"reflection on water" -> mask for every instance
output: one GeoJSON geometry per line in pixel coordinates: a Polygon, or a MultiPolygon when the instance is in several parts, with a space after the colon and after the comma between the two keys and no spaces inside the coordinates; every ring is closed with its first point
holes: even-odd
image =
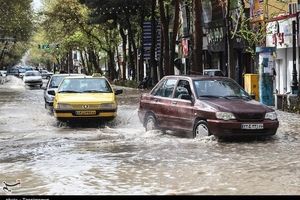
{"type": "MultiPolygon", "coordinates": [[[[167,134],[157,131],[146,132],[139,121],[137,114],[137,105],[120,105],[118,111],[118,117],[112,122],[94,126],[90,126],[79,124],[57,126],[56,120],[44,109],[43,90],[39,89],[31,90],[23,86],[19,79],[13,78],[5,85],[0,87],[0,181],[14,183],[17,179],[21,179],[22,183],[20,187],[14,187],[11,194],[141,194],[299,194],[300,190],[299,131],[299,115],[278,111],[280,122],[280,127],[277,134],[273,137],[269,138],[245,140],[219,140],[212,136],[200,139],[192,139],[180,134],[171,132],[167,134]]],[[[4,190],[0,194],[8,194],[4,190]]]]}

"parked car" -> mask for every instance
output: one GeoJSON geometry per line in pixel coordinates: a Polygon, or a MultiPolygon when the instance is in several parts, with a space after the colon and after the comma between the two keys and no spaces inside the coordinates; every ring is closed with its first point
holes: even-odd
{"type": "Polygon", "coordinates": [[[279,123],[276,113],[273,109],[254,100],[250,96],[244,89],[233,80],[227,77],[193,76],[166,76],[158,82],[156,86],[148,93],[141,95],[138,111],[138,116],[147,131],[156,129],[171,130],[181,130],[192,133],[193,137],[214,135],[218,137],[237,136],[267,136],[276,134],[279,123]]]}
{"type": "Polygon", "coordinates": [[[43,84],[42,77],[39,71],[33,70],[29,71],[27,71],[24,73],[23,80],[26,86],[31,86],[29,87],[38,86],[41,88],[43,84]]]}
{"type": "Polygon", "coordinates": [[[17,67],[11,67],[7,69],[7,74],[5,75],[10,76],[14,76],[19,77],[19,68],[17,67]]]}
{"type": "Polygon", "coordinates": [[[44,94],[45,108],[50,108],[51,110],[53,106],[53,102],[55,94],[57,91],[59,85],[64,78],[70,76],[82,76],[82,74],[55,74],[51,76],[44,90],[44,94]]]}
{"type": "Polygon", "coordinates": [[[105,121],[114,119],[117,114],[117,106],[116,95],[121,94],[124,90],[118,90],[114,91],[109,82],[105,77],[81,76],[72,76],[68,77],[65,77],[60,84],[57,92],[55,95],[53,106],[54,115],[58,121],[68,121],[78,119],[82,120],[87,119],[105,120],[105,121]]]}
{"type": "Polygon", "coordinates": [[[26,72],[29,71],[34,71],[34,69],[32,67],[28,66],[23,66],[19,68],[18,69],[19,72],[18,75],[19,78],[23,78],[26,72]]]}
{"type": "Polygon", "coordinates": [[[4,84],[5,83],[7,79],[6,78],[6,74],[7,74],[6,70],[0,70],[0,84],[4,84]]]}
{"type": "Polygon", "coordinates": [[[40,70],[40,72],[42,76],[43,79],[50,79],[53,74],[53,73],[46,70],[40,70]]]}
{"type": "Polygon", "coordinates": [[[0,72],[1,76],[6,77],[7,73],[7,71],[5,70],[0,70],[0,72]]]}

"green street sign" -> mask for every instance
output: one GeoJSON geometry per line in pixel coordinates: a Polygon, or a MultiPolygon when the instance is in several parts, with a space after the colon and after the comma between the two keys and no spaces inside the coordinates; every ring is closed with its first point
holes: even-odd
{"type": "Polygon", "coordinates": [[[59,44],[38,44],[38,49],[54,49],[55,48],[57,49],[61,46],[59,44]]]}

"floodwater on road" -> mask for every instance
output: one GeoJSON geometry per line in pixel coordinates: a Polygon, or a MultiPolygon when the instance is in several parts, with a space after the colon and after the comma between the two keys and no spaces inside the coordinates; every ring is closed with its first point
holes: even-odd
{"type": "MultiPolygon", "coordinates": [[[[122,104],[122,98],[126,98],[126,94],[118,95],[119,105],[117,119],[113,122],[99,126],[58,124],[53,116],[44,107],[43,90],[38,88],[34,89],[25,87],[21,79],[9,76],[9,81],[0,87],[0,181],[13,184],[20,179],[21,185],[9,187],[10,191],[1,188],[0,195],[10,194],[19,195],[92,195],[143,194],[174,195],[189,194],[196,195],[223,194],[227,195],[246,194],[300,194],[300,146],[299,142],[300,127],[299,123],[300,115],[278,111],[280,126],[276,135],[266,139],[238,140],[227,141],[218,140],[212,136],[200,139],[194,139],[177,134],[164,134],[158,131],[146,132],[139,121],[137,114],[137,103],[122,104]]],[[[138,98],[138,90],[132,90],[131,93],[136,93],[138,98]]]]}

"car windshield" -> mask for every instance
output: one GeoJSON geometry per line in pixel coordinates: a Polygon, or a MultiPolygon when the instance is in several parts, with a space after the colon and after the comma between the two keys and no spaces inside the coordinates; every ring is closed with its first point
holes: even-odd
{"type": "Polygon", "coordinates": [[[110,93],[113,91],[112,90],[109,84],[106,79],[102,78],[74,78],[70,79],[64,79],[59,88],[58,92],[61,93],[74,93],[78,92],[83,93],[110,93]]]}
{"type": "Polygon", "coordinates": [[[27,71],[24,76],[40,76],[40,73],[37,71],[27,71]]]}
{"type": "Polygon", "coordinates": [[[241,88],[238,84],[232,81],[224,79],[220,80],[214,80],[209,79],[205,80],[195,80],[194,82],[197,98],[205,97],[206,98],[229,98],[227,99],[236,98],[251,99],[251,98],[248,93],[241,88]]]}

